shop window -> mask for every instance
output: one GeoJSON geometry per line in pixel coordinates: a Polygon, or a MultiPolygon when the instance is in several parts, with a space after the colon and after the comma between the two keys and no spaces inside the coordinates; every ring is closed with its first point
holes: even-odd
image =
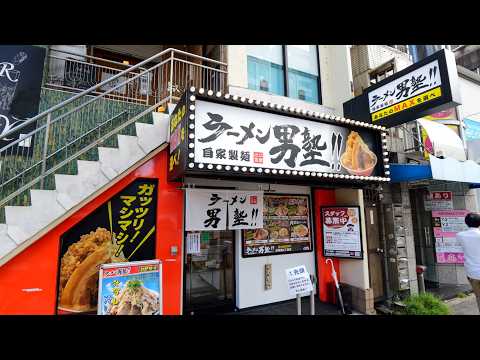
{"type": "Polygon", "coordinates": [[[264,91],[269,93],[293,98],[315,103],[321,103],[320,98],[318,55],[317,49],[315,45],[290,45],[286,46],[282,45],[248,45],[247,50],[248,87],[255,90],[264,91]]]}
{"type": "Polygon", "coordinates": [[[318,90],[319,81],[318,60],[318,56],[316,48],[314,45],[288,45],[287,48],[288,70],[288,96],[290,97],[315,103],[319,103],[318,90]]]}
{"type": "Polygon", "coordinates": [[[371,85],[375,84],[384,79],[394,74],[395,72],[394,66],[394,62],[393,61],[381,67],[370,72],[369,77],[370,75],[370,83],[371,85]]]}
{"type": "Polygon", "coordinates": [[[284,71],[282,51],[282,47],[277,45],[261,46],[256,45],[252,46],[248,46],[247,69],[248,67],[248,87],[251,89],[263,91],[279,95],[284,95],[284,71]]]}

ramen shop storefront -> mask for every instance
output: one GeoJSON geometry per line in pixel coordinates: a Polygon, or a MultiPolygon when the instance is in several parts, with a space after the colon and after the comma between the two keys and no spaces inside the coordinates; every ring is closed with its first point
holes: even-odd
{"type": "MultiPolygon", "coordinates": [[[[182,182],[184,191],[183,294],[183,314],[207,311],[220,312],[241,309],[293,299],[286,285],[286,269],[305,264],[308,271],[319,279],[316,291],[322,301],[332,301],[326,292],[331,281],[330,270],[325,264],[323,237],[324,221],[338,219],[340,227],[357,231],[360,241],[366,242],[361,216],[362,204],[361,187],[372,182],[385,181],[380,130],[368,124],[347,122],[343,119],[326,118],[316,114],[301,115],[248,99],[235,99],[228,96],[202,94],[191,89],[177,105],[171,117],[170,136],[169,180],[182,182]],[[327,206],[333,211],[329,220],[321,216],[327,206]],[[349,213],[353,207],[359,208],[353,217],[334,216],[349,213]]],[[[357,251],[336,249],[328,254],[333,259],[337,271],[347,283],[358,281],[361,287],[368,287],[368,265],[363,254],[364,244],[360,242],[357,251]]]]}

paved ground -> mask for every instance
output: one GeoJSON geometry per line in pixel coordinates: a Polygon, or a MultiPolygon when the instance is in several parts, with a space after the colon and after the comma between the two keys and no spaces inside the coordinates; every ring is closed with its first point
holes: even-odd
{"type": "MultiPolygon", "coordinates": [[[[227,315],[297,315],[296,300],[256,307],[252,309],[248,309],[237,311],[239,312],[230,313],[227,315]]],[[[321,302],[317,299],[315,299],[315,315],[340,315],[338,308],[334,305],[326,303],[321,302]]],[[[302,297],[302,315],[310,315],[310,308],[309,297],[302,297]]]]}
{"type": "Polygon", "coordinates": [[[470,284],[461,285],[441,284],[436,288],[431,287],[427,287],[427,291],[434,294],[439,297],[443,300],[449,300],[455,298],[460,293],[469,293],[472,289],[470,284]]]}
{"type": "Polygon", "coordinates": [[[452,315],[480,315],[474,294],[470,294],[465,298],[456,298],[446,302],[452,311],[452,315]]]}

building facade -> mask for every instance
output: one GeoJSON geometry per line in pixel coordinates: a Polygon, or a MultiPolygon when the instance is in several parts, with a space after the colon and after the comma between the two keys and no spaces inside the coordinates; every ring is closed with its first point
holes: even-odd
{"type": "MultiPolygon", "coordinates": [[[[398,167],[400,175],[392,174],[392,183],[383,185],[384,193],[382,210],[385,218],[385,238],[386,252],[385,273],[389,275],[386,287],[391,299],[419,291],[415,272],[417,265],[426,266],[425,277],[427,290],[442,293],[459,291],[468,285],[462,261],[454,259],[447,260],[442,253],[443,236],[435,224],[443,209],[451,211],[453,215],[462,217],[466,211],[478,211],[478,195],[474,181],[466,181],[450,175],[438,180],[431,176],[407,177],[407,170],[433,167],[432,162],[431,143],[425,130],[416,120],[391,128],[388,145],[391,152],[391,164],[405,164],[398,167]],[[448,200],[442,209],[435,201],[432,209],[431,196],[445,196],[448,200]]],[[[407,45],[401,51],[396,47],[384,45],[359,45],[352,47],[352,65],[356,96],[369,86],[425,58],[442,49],[457,51],[461,47],[450,45],[407,45]]],[[[460,164],[466,164],[468,149],[465,131],[465,123],[466,113],[473,115],[477,112],[477,104],[472,99],[478,88],[474,73],[461,66],[465,61],[455,52],[459,80],[458,85],[461,95],[461,105],[429,116],[423,119],[448,126],[460,138],[463,145],[459,152],[464,154],[457,158],[460,164]]],[[[475,163],[468,163],[469,169],[474,172],[476,167],[475,163]]],[[[439,145],[440,139],[430,139],[439,145]]],[[[446,153],[445,157],[454,156],[446,153]]]]}

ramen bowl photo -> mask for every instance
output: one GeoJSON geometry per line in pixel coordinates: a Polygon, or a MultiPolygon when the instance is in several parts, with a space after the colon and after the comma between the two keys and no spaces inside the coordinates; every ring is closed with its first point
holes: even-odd
{"type": "Polygon", "coordinates": [[[377,163],[377,158],[375,154],[371,152],[371,159],[372,161],[368,164],[371,165],[365,168],[359,167],[353,169],[347,165],[351,165],[351,164],[347,162],[347,163],[344,162],[344,158],[346,154],[343,154],[340,159],[340,160],[342,167],[346,169],[348,173],[352,175],[365,176],[369,176],[372,174],[377,163]]]}

